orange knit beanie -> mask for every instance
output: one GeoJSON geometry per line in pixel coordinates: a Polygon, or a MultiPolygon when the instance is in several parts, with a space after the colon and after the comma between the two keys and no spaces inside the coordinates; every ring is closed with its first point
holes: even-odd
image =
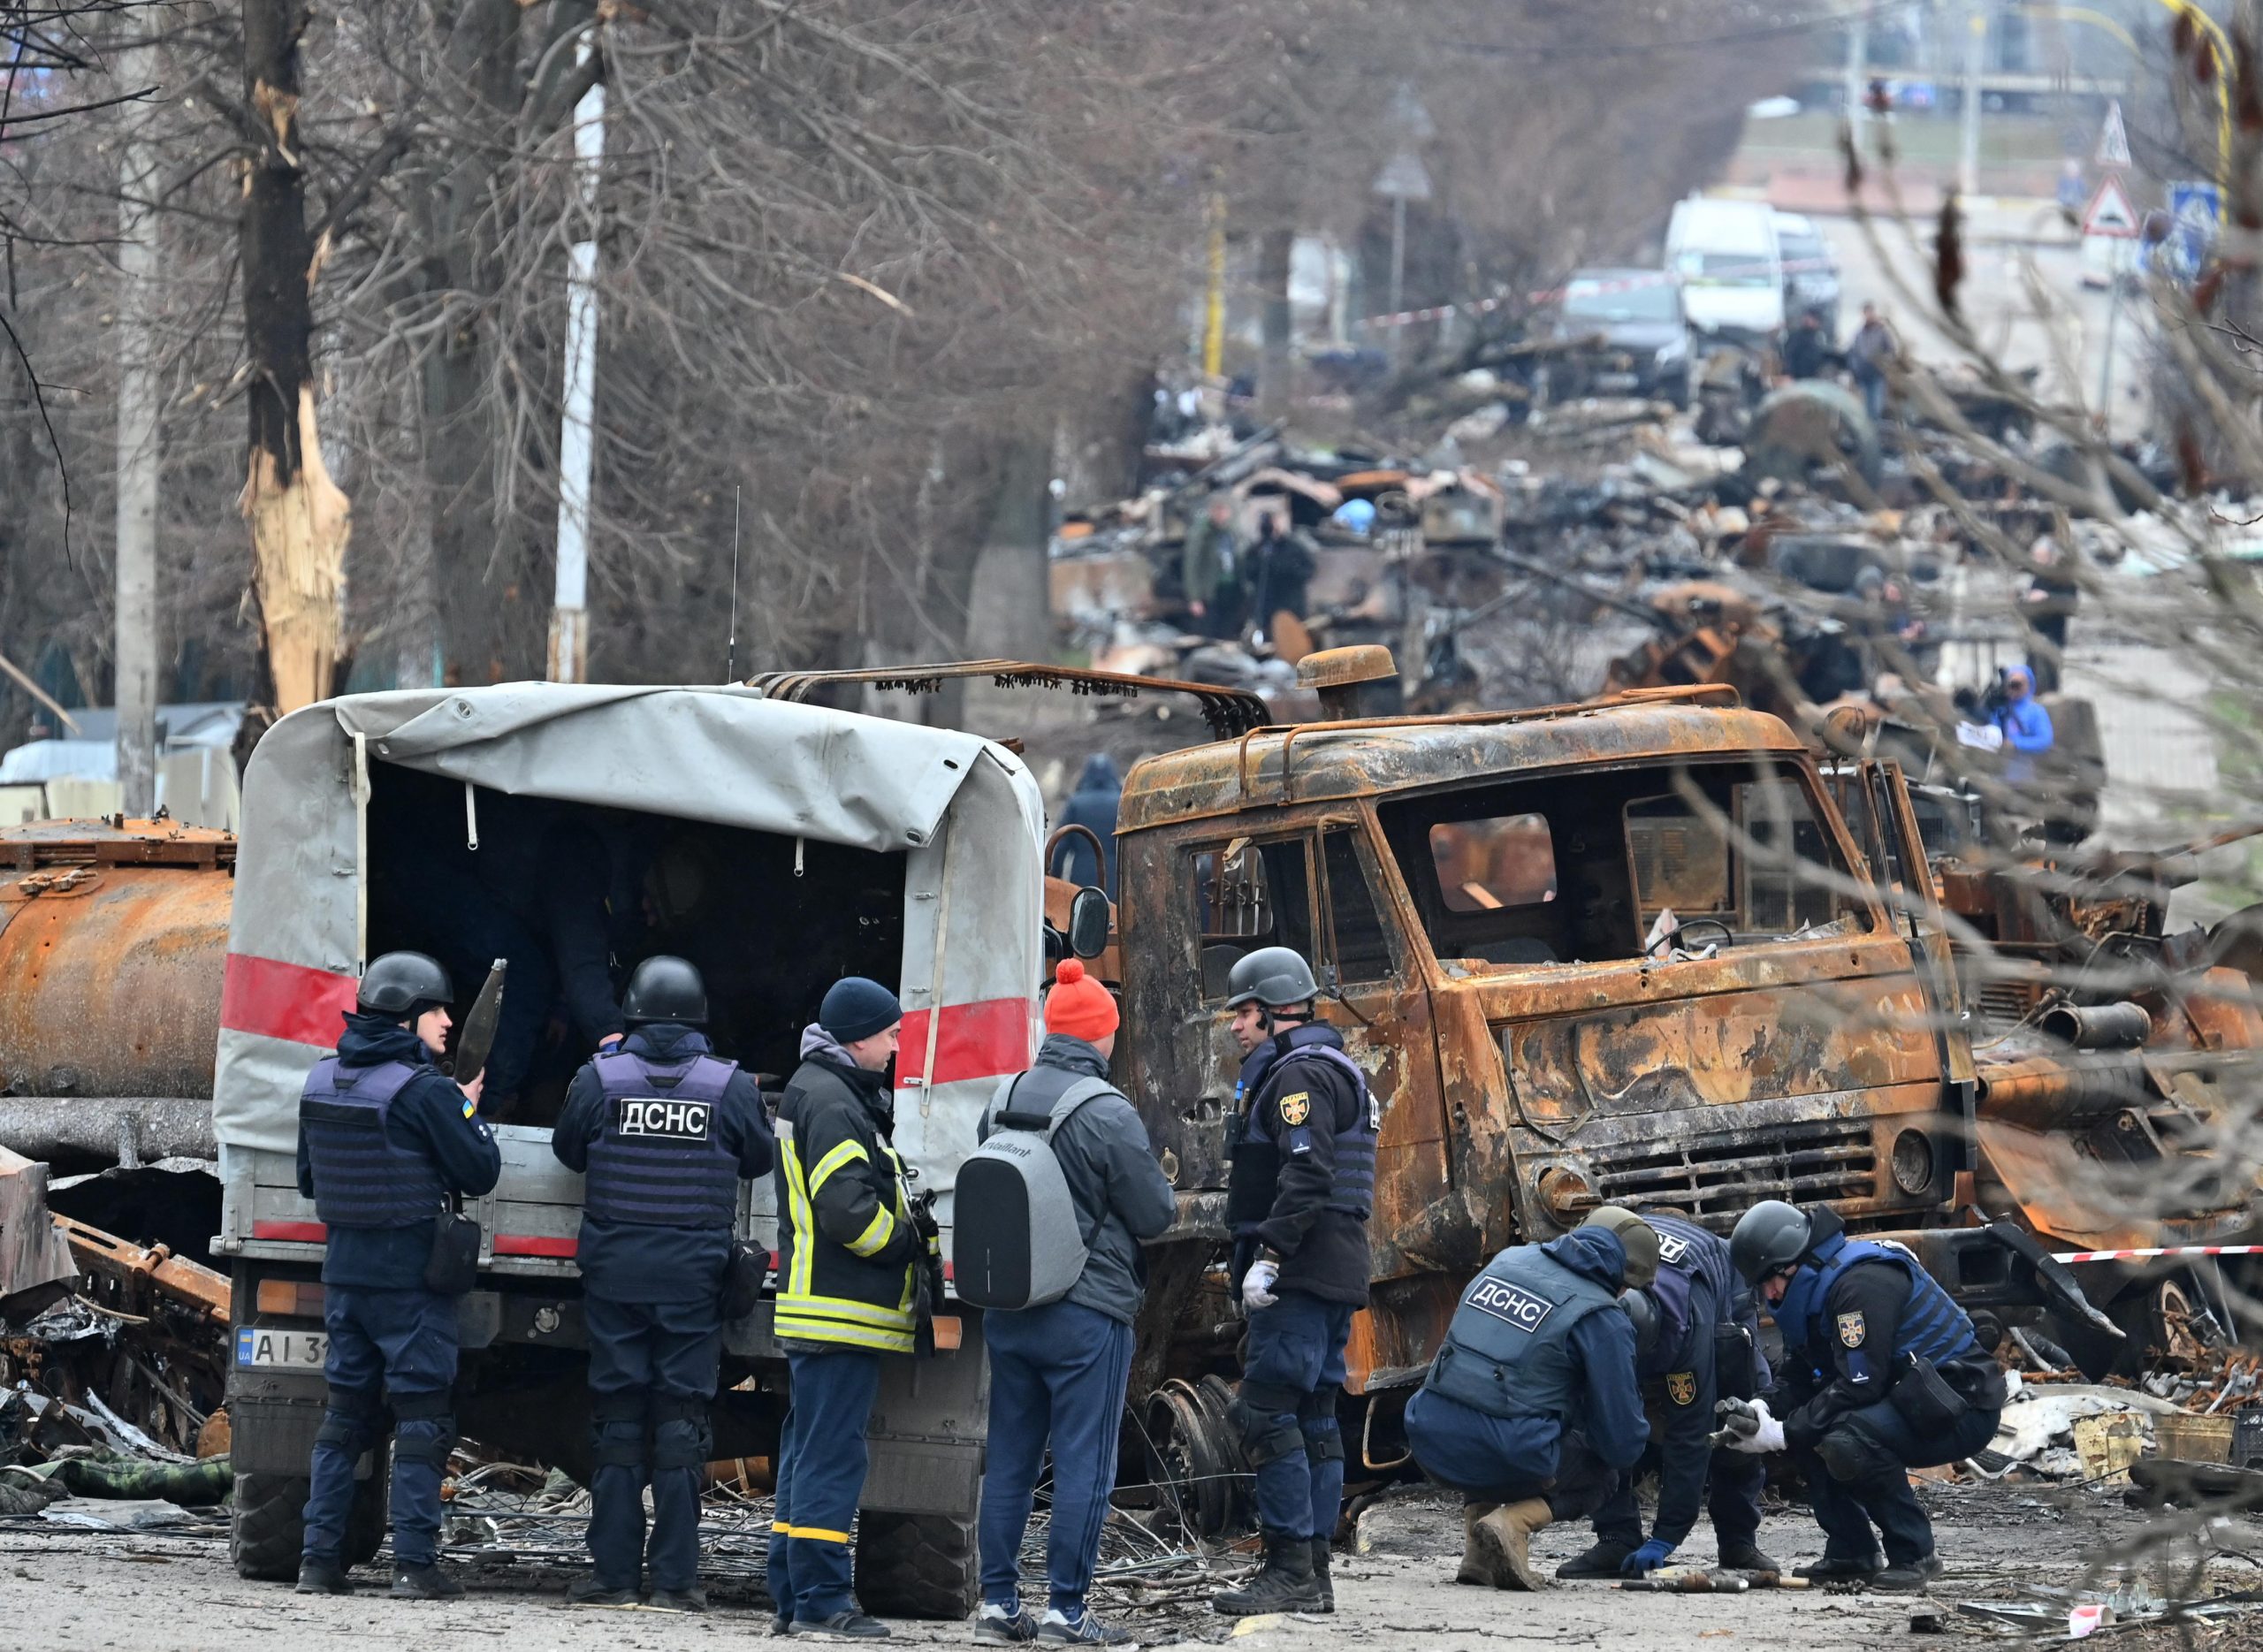
{"type": "Polygon", "coordinates": [[[1064,1034],[1094,1043],[1116,1032],[1121,1018],[1114,997],[1102,984],[1088,978],[1084,963],[1073,956],[1058,963],[1055,985],[1045,1000],[1044,1018],[1048,1032],[1064,1034]]]}

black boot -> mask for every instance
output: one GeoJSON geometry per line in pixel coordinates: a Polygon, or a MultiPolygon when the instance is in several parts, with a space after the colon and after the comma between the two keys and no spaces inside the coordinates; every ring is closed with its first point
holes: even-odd
{"type": "Polygon", "coordinates": [[[1310,1540],[1312,1572],[1321,1596],[1321,1603],[1317,1609],[1322,1613],[1331,1614],[1335,1608],[1330,1567],[1331,1562],[1331,1548],[1330,1540],[1324,1536],[1317,1536],[1310,1540]]]}
{"type": "Polygon", "coordinates": [[[461,1597],[465,1592],[462,1585],[435,1564],[415,1565],[397,1564],[390,1591],[393,1598],[435,1600],[447,1600],[461,1597]]]}
{"type": "Polygon", "coordinates": [[[1718,1543],[1718,1563],[1724,1569],[1759,1573],[1773,1573],[1780,1575],[1782,1569],[1779,1563],[1757,1547],[1756,1543],[1749,1540],[1738,1543],[1724,1540],[1718,1543]]]}
{"type": "Polygon", "coordinates": [[[1619,1577],[1622,1563],[1634,1551],[1629,1546],[1606,1539],[1599,1539],[1590,1548],[1558,1566],[1555,1575],[1560,1580],[1619,1577]]]}
{"type": "Polygon", "coordinates": [[[1270,1533],[1265,1534],[1266,1559],[1262,1569],[1243,1587],[1219,1594],[1212,1598],[1213,1610],[1221,1614],[1239,1617],[1274,1612],[1314,1612],[1321,1610],[1322,1598],[1313,1572],[1310,1542],[1303,1536],[1270,1533]]]}
{"type": "Polygon", "coordinates": [[[1913,1561],[1895,1564],[1877,1573],[1870,1581],[1870,1587],[1884,1592],[1924,1593],[1930,1580],[1941,1575],[1944,1568],[1937,1555],[1928,1554],[1913,1561]]]}
{"type": "Polygon", "coordinates": [[[1827,1554],[1819,1561],[1794,1567],[1793,1575],[1819,1584],[1839,1582],[1867,1583],[1883,1569],[1883,1557],[1875,1554],[1863,1560],[1827,1554]]]}
{"type": "Polygon", "coordinates": [[[302,1559],[295,1587],[295,1593],[307,1594],[349,1595],[354,1592],[354,1585],[344,1569],[336,1561],[307,1557],[302,1559]]]}

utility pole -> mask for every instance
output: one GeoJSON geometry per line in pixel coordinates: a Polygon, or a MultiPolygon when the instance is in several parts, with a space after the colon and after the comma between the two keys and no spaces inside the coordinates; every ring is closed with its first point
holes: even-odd
{"type": "Polygon", "coordinates": [[[1968,198],[1978,195],[1982,81],[1988,22],[1981,0],[1972,0],[1968,14],[1963,75],[1959,192],[1968,198]]]}
{"type": "MultiPolygon", "coordinates": [[[[123,138],[120,159],[116,340],[118,368],[113,662],[117,774],[121,787],[120,809],[129,817],[148,817],[155,812],[157,678],[156,514],[161,459],[154,318],[158,261],[153,203],[158,163],[148,133],[151,110],[146,103],[122,103],[123,138]]],[[[129,98],[155,86],[155,49],[144,38],[126,45],[118,57],[120,88],[129,98]]]]}
{"type": "Polygon", "coordinates": [[[1226,201],[1223,191],[1213,192],[1208,209],[1206,280],[1201,369],[1207,379],[1215,381],[1222,377],[1225,316],[1226,231],[1226,201]]]}
{"type": "MultiPolygon", "coordinates": [[[[587,679],[587,563],[593,462],[594,379],[598,316],[597,193],[603,152],[606,89],[600,78],[593,81],[575,106],[574,136],[582,232],[569,249],[565,392],[560,436],[560,505],[553,612],[549,639],[549,679],[559,682],[581,682],[587,679]]],[[[576,64],[585,64],[593,48],[593,31],[584,34],[576,50],[576,64]]]]}

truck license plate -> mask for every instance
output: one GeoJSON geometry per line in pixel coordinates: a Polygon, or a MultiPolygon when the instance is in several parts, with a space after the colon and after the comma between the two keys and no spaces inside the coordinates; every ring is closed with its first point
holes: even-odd
{"type": "Polygon", "coordinates": [[[237,1330],[235,1362],[239,1367],[279,1367],[320,1371],[324,1365],[327,1340],[326,1332],[240,1326],[237,1330]]]}

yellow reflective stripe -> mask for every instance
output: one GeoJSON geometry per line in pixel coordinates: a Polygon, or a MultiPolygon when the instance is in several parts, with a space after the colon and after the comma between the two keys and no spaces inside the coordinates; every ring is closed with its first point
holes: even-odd
{"type": "Polygon", "coordinates": [[[907,1353],[913,1351],[915,1339],[909,1330],[887,1331],[856,1328],[824,1321],[798,1321],[781,1314],[774,1321],[775,1335],[796,1340],[842,1344],[885,1352],[907,1353]]]}
{"type": "Polygon", "coordinates": [[[773,1521],[772,1527],[773,1532],[781,1534],[792,1534],[792,1528],[785,1523],[773,1521]]]}
{"type": "Polygon", "coordinates": [[[787,1173],[789,1223],[793,1237],[790,1273],[785,1287],[793,1294],[806,1296],[810,1290],[811,1261],[815,1237],[814,1219],[801,1166],[797,1146],[791,1134],[781,1138],[781,1162],[787,1173]]]}
{"type": "Polygon", "coordinates": [[[781,1294],[777,1299],[777,1312],[835,1317],[868,1324],[885,1326],[909,1324],[909,1315],[901,1308],[852,1299],[802,1293],[791,1295],[781,1294]]]}
{"type": "Polygon", "coordinates": [[[869,1154],[860,1142],[851,1138],[838,1144],[822,1157],[809,1177],[808,1196],[813,1198],[828,1178],[844,1165],[855,1161],[869,1161],[869,1154]]]}
{"type": "Polygon", "coordinates": [[[846,1544],[850,1541],[850,1534],[822,1528],[792,1526],[780,1528],[787,1531],[789,1536],[799,1539],[822,1541],[846,1544]]]}
{"type": "Polygon", "coordinates": [[[855,1239],[849,1242],[847,1248],[859,1257],[869,1258],[876,1254],[888,1245],[895,1231],[895,1218],[888,1209],[880,1208],[863,1232],[855,1239]]]}

